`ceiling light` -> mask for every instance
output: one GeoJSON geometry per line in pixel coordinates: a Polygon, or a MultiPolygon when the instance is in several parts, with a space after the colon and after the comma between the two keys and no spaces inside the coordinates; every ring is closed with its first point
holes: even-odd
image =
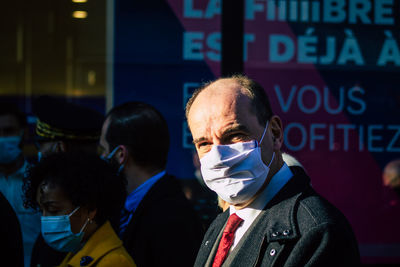
{"type": "Polygon", "coordinates": [[[83,19],[87,17],[88,15],[89,14],[85,11],[74,11],[72,15],[74,18],[83,19]]]}

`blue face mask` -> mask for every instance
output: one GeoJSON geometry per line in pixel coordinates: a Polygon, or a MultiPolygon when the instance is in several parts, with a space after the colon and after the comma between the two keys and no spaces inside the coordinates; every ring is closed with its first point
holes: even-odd
{"type": "Polygon", "coordinates": [[[11,136],[7,137],[0,137],[0,164],[8,164],[14,162],[22,152],[20,147],[19,146],[21,142],[22,136],[11,136]]]}
{"type": "MultiPolygon", "coordinates": [[[[106,157],[101,156],[102,159],[109,163],[111,162],[111,160],[115,154],[116,152],[120,147],[121,146],[118,146],[106,157]]],[[[125,164],[121,164],[123,165],[120,165],[118,170],[117,173],[118,174],[120,174],[121,173],[123,169],[125,164]]]]}
{"type": "Polygon", "coordinates": [[[71,226],[69,217],[73,215],[79,208],[78,206],[74,211],[67,215],[55,216],[41,216],[41,229],[42,235],[45,241],[49,246],[58,251],[65,252],[75,252],[79,250],[81,242],[83,238],[84,233],[83,231],[89,221],[89,218],[81,229],[79,233],[76,234],[71,231],[71,226]]]}

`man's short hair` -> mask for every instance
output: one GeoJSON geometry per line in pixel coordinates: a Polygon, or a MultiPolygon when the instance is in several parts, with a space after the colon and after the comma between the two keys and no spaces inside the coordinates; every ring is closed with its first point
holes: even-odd
{"type": "Polygon", "coordinates": [[[26,114],[20,110],[16,104],[10,103],[0,103],[0,116],[10,115],[13,116],[17,119],[20,128],[24,128],[27,124],[26,114]]]}
{"type": "Polygon", "coordinates": [[[106,116],[109,120],[109,125],[106,131],[105,138],[109,146],[110,152],[119,145],[123,145],[127,146],[129,154],[137,164],[146,169],[156,169],[165,168],[167,161],[170,140],[169,135],[168,126],[166,121],[159,111],[152,106],[142,102],[127,102],[112,109],[106,116]]]}
{"type": "Polygon", "coordinates": [[[247,90],[249,98],[251,99],[251,112],[257,116],[258,121],[261,126],[265,127],[267,122],[273,115],[273,114],[268,97],[264,89],[260,84],[244,75],[234,75],[229,77],[220,78],[214,81],[208,82],[204,84],[200,87],[196,89],[192,96],[187,103],[186,108],[186,118],[188,119],[189,112],[192,105],[195,100],[200,93],[206,88],[212,84],[222,79],[234,79],[238,83],[245,89],[247,90]]]}

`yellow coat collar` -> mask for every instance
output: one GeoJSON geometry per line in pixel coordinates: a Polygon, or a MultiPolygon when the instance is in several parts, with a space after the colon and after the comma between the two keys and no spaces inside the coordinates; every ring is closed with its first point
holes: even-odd
{"type": "Polygon", "coordinates": [[[93,260],[85,266],[91,266],[94,264],[106,254],[112,250],[117,248],[122,247],[122,241],[118,237],[112,227],[109,221],[107,221],[92,235],[82,249],[78,251],[78,253],[74,255],[71,252],[67,254],[63,261],[58,267],[71,266],[81,266],[80,262],[83,257],[88,256],[92,258],[93,260]]]}

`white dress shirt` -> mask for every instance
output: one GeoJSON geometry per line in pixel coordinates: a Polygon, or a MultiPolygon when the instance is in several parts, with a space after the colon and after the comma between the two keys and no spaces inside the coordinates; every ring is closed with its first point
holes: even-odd
{"type": "Polygon", "coordinates": [[[288,181],[292,178],[293,174],[285,162],[280,170],[274,175],[265,190],[248,206],[242,209],[236,210],[231,204],[230,209],[230,214],[236,213],[240,217],[245,221],[238,228],[235,233],[234,240],[230,250],[234,249],[251,225],[267,204],[281,189],[288,181]]]}

